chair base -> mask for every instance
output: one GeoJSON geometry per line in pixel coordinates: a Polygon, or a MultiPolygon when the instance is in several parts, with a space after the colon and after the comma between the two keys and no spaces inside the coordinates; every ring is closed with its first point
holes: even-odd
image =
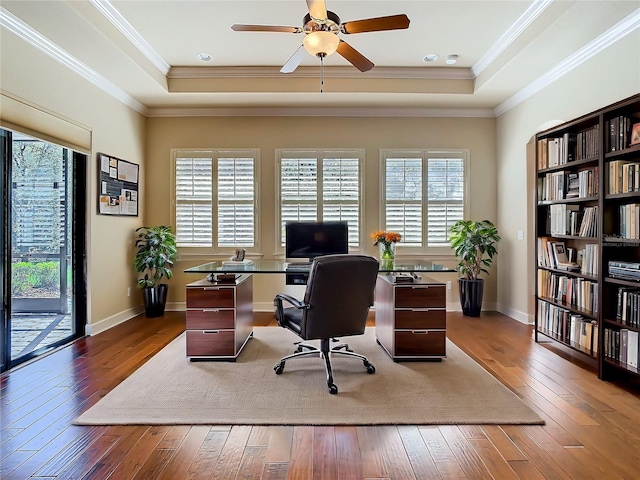
{"type": "Polygon", "coordinates": [[[371,374],[375,373],[375,366],[363,355],[356,353],[350,349],[348,344],[341,344],[329,349],[329,339],[322,339],[320,348],[310,344],[304,343],[299,343],[294,353],[284,357],[274,367],[275,373],[279,375],[283,373],[286,360],[294,358],[316,355],[324,359],[325,369],[327,377],[327,384],[330,394],[338,394],[338,388],[333,381],[332,367],[330,358],[333,354],[346,356],[356,358],[362,361],[367,370],[367,373],[371,374]]]}

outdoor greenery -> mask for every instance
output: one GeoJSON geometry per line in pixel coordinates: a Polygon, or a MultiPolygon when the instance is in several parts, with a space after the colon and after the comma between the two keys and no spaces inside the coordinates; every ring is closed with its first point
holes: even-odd
{"type": "Polygon", "coordinates": [[[501,240],[496,227],[493,223],[487,220],[477,221],[460,220],[453,225],[450,230],[451,233],[450,238],[451,245],[460,261],[457,267],[458,272],[465,278],[471,280],[476,280],[481,272],[488,273],[487,268],[491,266],[494,257],[497,253],[495,244],[501,240]]]}
{"type": "Polygon", "coordinates": [[[24,295],[30,290],[34,288],[59,288],[59,284],[60,266],[58,262],[50,261],[36,263],[30,262],[17,262],[12,264],[12,275],[11,290],[12,296],[18,297],[24,295]]]}
{"type": "Polygon", "coordinates": [[[139,288],[154,287],[165,277],[169,280],[172,276],[171,268],[173,265],[173,260],[177,255],[176,238],[170,227],[166,226],[158,226],[154,227],[140,227],[135,231],[139,233],[135,245],[137,250],[134,261],[134,265],[137,272],[144,275],[137,280],[139,288]]]}

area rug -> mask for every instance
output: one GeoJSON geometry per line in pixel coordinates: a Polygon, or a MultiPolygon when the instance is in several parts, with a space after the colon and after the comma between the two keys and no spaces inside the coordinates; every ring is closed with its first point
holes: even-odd
{"type": "Polygon", "coordinates": [[[76,420],[76,425],[173,425],[178,424],[271,425],[496,424],[543,424],[542,419],[515,395],[451,342],[447,340],[447,358],[440,362],[394,362],[376,342],[374,328],[367,328],[365,335],[344,338],[354,350],[367,356],[376,368],[376,374],[368,375],[361,361],[339,356],[333,358],[334,381],[340,390],[337,395],[329,394],[322,360],[317,357],[298,358],[287,362],[283,374],[277,376],[272,368],[281,357],[293,352],[293,342],[299,340],[293,333],[278,327],[256,327],[253,334],[236,362],[190,362],[185,357],[185,334],[178,337],[76,420]]]}

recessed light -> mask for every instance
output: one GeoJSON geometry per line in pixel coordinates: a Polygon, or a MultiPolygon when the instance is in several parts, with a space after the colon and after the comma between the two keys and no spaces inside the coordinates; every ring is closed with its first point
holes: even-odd
{"type": "Polygon", "coordinates": [[[198,59],[205,62],[208,62],[212,60],[212,56],[210,54],[204,53],[198,53],[197,56],[198,59]]]}
{"type": "Polygon", "coordinates": [[[454,54],[450,55],[448,55],[445,60],[446,64],[451,65],[456,64],[458,57],[458,55],[454,54]]]}
{"type": "Polygon", "coordinates": [[[430,53],[425,56],[423,60],[426,62],[433,62],[437,60],[439,58],[437,54],[433,53],[430,53]]]}

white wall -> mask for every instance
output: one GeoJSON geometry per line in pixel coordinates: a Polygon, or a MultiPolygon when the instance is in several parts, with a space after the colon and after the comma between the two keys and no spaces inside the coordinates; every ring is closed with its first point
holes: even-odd
{"type": "Polygon", "coordinates": [[[139,164],[141,168],[141,194],[144,195],[144,151],[146,132],[146,121],[145,117],[102,91],[57,62],[4,29],[0,29],[0,55],[2,59],[2,67],[0,73],[0,86],[3,92],[26,100],[31,104],[82,125],[91,130],[92,150],[88,160],[87,210],[88,248],[87,266],[88,274],[88,331],[94,333],[129,318],[135,313],[140,311],[141,297],[135,285],[135,273],[132,266],[133,256],[133,231],[142,224],[146,205],[142,204],[139,217],[121,217],[96,215],[97,191],[97,152],[103,152],[139,164]],[[127,297],[127,288],[131,288],[132,296],[127,297]]]}
{"type": "Polygon", "coordinates": [[[636,30],[544,89],[497,118],[497,145],[498,223],[503,240],[500,244],[498,271],[498,310],[522,321],[533,321],[532,296],[534,292],[534,261],[532,221],[534,210],[528,206],[535,194],[534,168],[527,168],[526,146],[535,133],[561,121],[567,121],[596,110],[640,92],[640,31],[636,30]],[[525,240],[517,240],[517,230],[525,231],[525,240]]]}

